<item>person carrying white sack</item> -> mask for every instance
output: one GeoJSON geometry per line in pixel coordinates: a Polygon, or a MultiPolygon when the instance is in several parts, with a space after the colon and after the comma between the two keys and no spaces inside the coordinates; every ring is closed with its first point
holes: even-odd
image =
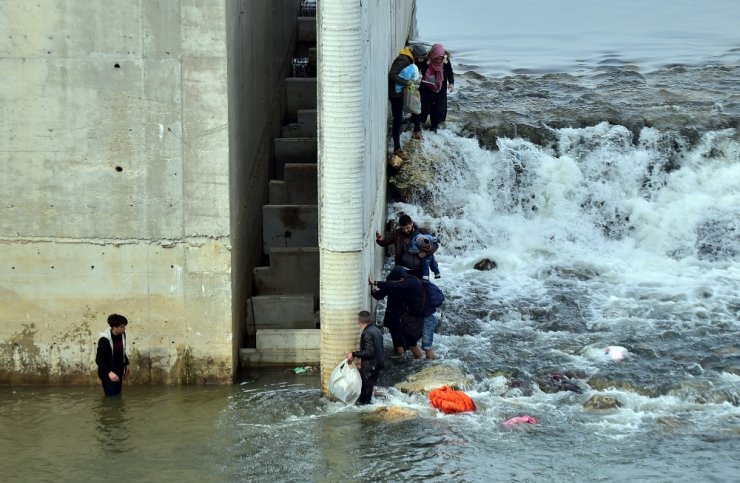
{"type": "Polygon", "coordinates": [[[357,321],[362,331],[360,341],[360,350],[347,354],[347,361],[352,362],[354,358],[361,358],[360,374],[362,379],[362,388],[358,402],[363,405],[371,403],[374,387],[377,383],[381,371],[385,366],[385,355],[383,343],[383,335],[379,328],[373,323],[371,314],[367,311],[359,312],[357,321]]]}

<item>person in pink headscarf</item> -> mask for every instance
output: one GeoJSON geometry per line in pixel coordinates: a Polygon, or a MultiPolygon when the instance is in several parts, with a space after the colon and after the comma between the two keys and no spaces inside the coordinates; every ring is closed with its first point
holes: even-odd
{"type": "Polygon", "coordinates": [[[433,45],[424,61],[418,64],[422,77],[420,89],[421,101],[421,113],[414,120],[414,138],[421,139],[421,128],[426,122],[428,117],[430,120],[430,129],[435,133],[440,124],[446,120],[447,108],[447,92],[454,90],[454,75],[450,59],[450,55],[440,43],[433,45]]]}

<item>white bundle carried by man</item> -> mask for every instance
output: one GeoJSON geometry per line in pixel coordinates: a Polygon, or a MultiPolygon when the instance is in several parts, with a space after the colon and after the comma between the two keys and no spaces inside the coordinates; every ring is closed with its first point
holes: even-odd
{"type": "Polygon", "coordinates": [[[329,390],[332,396],[345,403],[350,405],[355,403],[360,395],[362,384],[361,376],[358,369],[350,362],[345,359],[333,369],[328,385],[329,390]]]}

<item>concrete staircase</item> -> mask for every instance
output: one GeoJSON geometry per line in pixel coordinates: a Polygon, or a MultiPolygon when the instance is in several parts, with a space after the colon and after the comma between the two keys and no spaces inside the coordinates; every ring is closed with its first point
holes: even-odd
{"type": "Polygon", "coordinates": [[[242,367],[318,365],[320,338],[318,309],[319,293],[318,209],[317,202],[317,129],[316,26],[316,17],[305,16],[298,19],[296,54],[293,77],[285,79],[286,124],[282,128],[280,137],[274,140],[274,178],[269,183],[269,204],[263,206],[263,251],[269,258],[269,265],[254,268],[254,293],[247,303],[247,335],[253,346],[240,349],[240,362],[242,367]]]}

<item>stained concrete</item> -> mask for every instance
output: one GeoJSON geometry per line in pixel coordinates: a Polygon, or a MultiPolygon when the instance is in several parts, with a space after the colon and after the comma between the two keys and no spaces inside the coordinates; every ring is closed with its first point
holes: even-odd
{"type": "Polygon", "coordinates": [[[247,295],[251,290],[251,271],[262,255],[262,243],[253,226],[261,226],[261,207],[266,199],[271,142],[285,112],[277,82],[288,65],[294,43],[299,1],[123,0],[112,2],[50,0],[43,2],[4,2],[0,10],[0,106],[0,286],[0,383],[95,383],[94,349],[108,313],[117,312],[129,317],[129,348],[133,370],[130,383],[185,383],[230,382],[235,374],[247,295]]]}

